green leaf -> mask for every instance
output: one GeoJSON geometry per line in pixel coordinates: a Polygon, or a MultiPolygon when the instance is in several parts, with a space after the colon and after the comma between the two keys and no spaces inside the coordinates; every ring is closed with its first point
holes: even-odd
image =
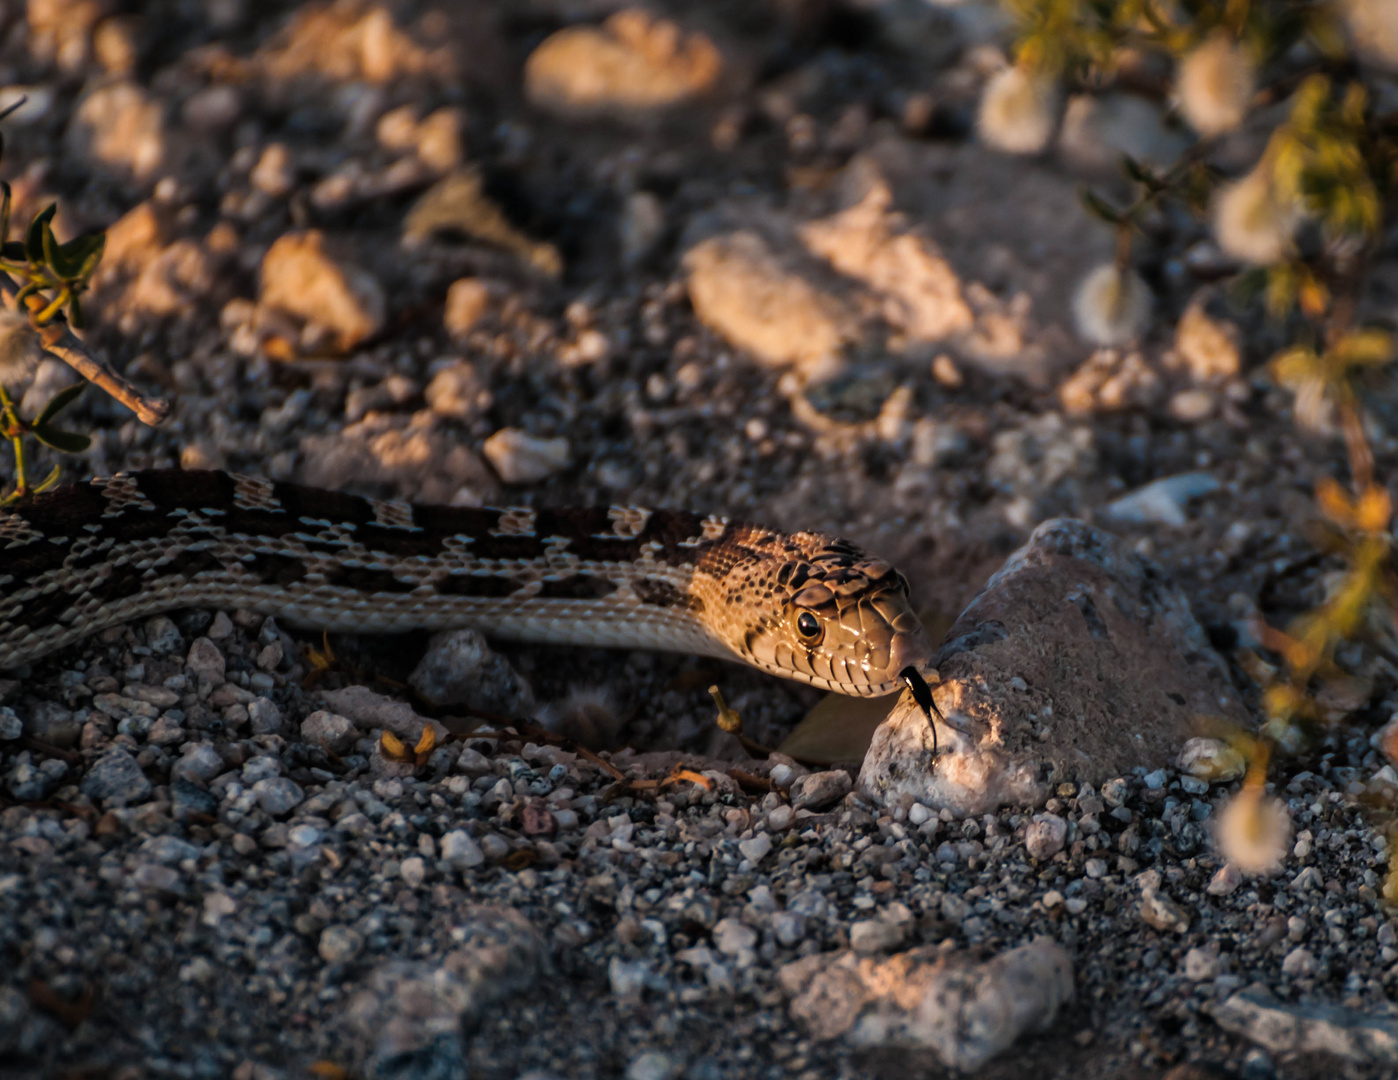
{"type": "Polygon", "coordinates": [[[86,328],[85,319],[78,294],[74,292],[70,297],[67,316],[70,326],[74,329],[80,331],[86,328]]]}
{"type": "Polygon", "coordinates": [[[0,249],[0,259],[14,263],[22,263],[27,261],[27,249],[24,242],[6,239],[0,249]]]}
{"type": "Polygon", "coordinates": [[[1121,213],[1089,189],[1084,188],[1079,191],[1079,198],[1088,212],[1109,224],[1118,225],[1123,221],[1121,213]]]}
{"type": "Polygon", "coordinates": [[[43,481],[31,489],[35,493],[40,493],[55,485],[61,476],[61,470],[60,466],[55,465],[43,481]]]}
{"type": "Polygon", "coordinates": [[[73,280],[86,284],[98,266],[104,253],[107,238],[104,230],[87,234],[72,241],[64,247],[78,267],[73,280]]]}
{"type": "Polygon", "coordinates": [[[1377,366],[1388,363],[1394,356],[1393,339],[1388,332],[1372,328],[1352,331],[1331,347],[1327,359],[1342,367],[1363,366],[1377,366]]]}
{"type": "Polygon", "coordinates": [[[54,243],[51,229],[46,228],[44,234],[46,260],[58,278],[65,282],[83,282],[95,268],[102,255],[106,240],[105,234],[101,232],[88,233],[64,244],[54,243]]]}
{"type": "Polygon", "coordinates": [[[79,382],[60,391],[49,401],[34,422],[34,427],[45,426],[51,423],[59,413],[78,398],[87,386],[87,382],[79,382]]]}
{"type": "Polygon", "coordinates": [[[44,233],[55,215],[57,210],[57,203],[49,205],[34,218],[30,225],[25,242],[25,257],[32,265],[42,265],[45,261],[45,254],[44,233]]]}
{"type": "Polygon", "coordinates": [[[1159,191],[1165,186],[1157,174],[1147,166],[1139,162],[1127,154],[1122,154],[1120,165],[1123,173],[1129,180],[1142,185],[1150,192],[1154,193],[1159,191]]]}
{"type": "Polygon", "coordinates": [[[36,423],[30,426],[34,437],[47,446],[65,453],[81,453],[89,448],[91,441],[87,435],[69,432],[36,423]]]}

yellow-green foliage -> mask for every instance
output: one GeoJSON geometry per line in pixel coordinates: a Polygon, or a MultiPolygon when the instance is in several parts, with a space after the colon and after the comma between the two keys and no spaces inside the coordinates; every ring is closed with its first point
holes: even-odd
{"type": "MultiPolygon", "coordinates": [[[[1163,174],[1127,159],[1123,167],[1137,194],[1122,208],[1091,192],[1083,193],[1086,209],[1118,230],[1118,263],[1124,269],[1130,257],[1132,234],[1147,209],[1174,198],[1201,215],[1211,205],[1223,247],[1221,192],[1233,191],[1238,257],[1261,259],[1266,265],[1238,267],[1238,295],[1263,295],[1268,311],[1293,341],[1271,360],[1270,374],[1295,395],[1295,418],[1303,429],[1341,432],[1348,466],[1346,484],[1325,476],[1315,488],[1326,551],[1345,563],[1323,602],[1284,629],[1260,627],[1263,643],[1279,664],[1255,658],[1248,668],[1261,681],[1266,720],[1261,741],[1236,733],[1234,743],[1251,761],[1238,814],[1247,819],[1237,835],[1262,835],[1265,815],[1279,812],[1261,798],[1270,747],[1298,748],[1309,725],[1338,717],[1368,700],[1371,687],[1336,664],[1341,645],[1393,631],[1398,585],[1393,566],[1390,497],[1375,477],[1363,420],[1363,389],[1369,373],[1393,360],[1394,340],[1387,331],[1355,325],[1357,299],[1391,213],[1398,170],[1398,123],[1376,113],[1364,66],[1350,52],[1339,6],[1317,0],[1174,0],[1003,0],[1019,26],[1014,62],[1027,71],[1073,82],[1087,91],[1109,86],[1128,60],[1139,68],[1142,54],[1162,54],[1180,71],[1183,61],[1206,42],[1221,56],[1246,65],[1247,80],[1220,80],[1249,92],[1254,131],[1263,116],[1279,116],[1251,173],[1231,182],[1209,164],[1218,135],[1202,138],[1163,174]],[[1285,105],[1262,115],[1257,108],[1285,105]]],[[[1394,850],[1385,897],[1398,901],[1398,831],[1389,831],[1394,850]]],[[[1231,123],[1233,115],[1221,107],[1215,114],[1231,123]]],[[[1398,808],[1398,797],[1376,801],[1398,808]]]]}

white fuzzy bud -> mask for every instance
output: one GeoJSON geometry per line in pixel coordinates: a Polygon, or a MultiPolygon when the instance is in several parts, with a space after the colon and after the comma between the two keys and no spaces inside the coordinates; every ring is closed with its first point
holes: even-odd
{"type": "Polygon", "coordinates": [[[1256,87],[1256,67],[1249,53],[1225,31],[1217,31],[1184,58],[1179,69],[1178,90],[1181,108],[1187,120],[1201,134],[1207,137],[1217,135],[1236,128],[1247,115],[1256,87]]]}
{"type": "Polygon", "coordinates": [[[27,384],[45,354],[40,340],[30,323],[27,313],[0,307],[0,385],[4,385],[9,391],[16,391],[27,384]]]}
{"type": "Polygon", "coordinates": [[[998,73],[987,82],[981,98],[978,121],[980,137],[986,144],[1008,153],[1031,154],[1042,152],[1055,131],[1060,93],[1057,83],[1052,79],[1025,71],[1018,67],[1010,67],[998,73]]]}
{"type": "Polygon", "coordinates": [[[1073,310],[1079,336],[1087,342],[1102,346],[1114,346],[1126,344],[1141,334],[1148,324],[1152,303],[1150,291],[1143,280],[1132,270],[1121,271],[1112,262],[1097,267],[1086,276],[1079,286],[1073,300],[1073,310]]]}
{"type": "Polygon", "coordinates": [[[1292,824],[1288,808],[1279,800],[1245,786],[1223,809],[1217,817],[1216,841],[1222,854],[1240,870],[1249,875],[1266,875],[1280,868],[1290,847],[1292,824]]]}
{"type": "Polygon", "coordinates": [[[1219,189],[1214,198],[1213,215],[1215,237],[1222,250],[1232,257],[1251,264],[1269,265],[1285,258],[1291,250],[1293,237],[1303,215],[1295,201],[1280,196],[1272,182],[1265,161],[1243,178],[1219,189]]]}
{"type": "Polygon", "coordinates": [[[1356,49],[1366,61],[1394,70],[1398,70],[1398,5],[1391,0],[1342,0],[1340,6],[1356,49]]]}

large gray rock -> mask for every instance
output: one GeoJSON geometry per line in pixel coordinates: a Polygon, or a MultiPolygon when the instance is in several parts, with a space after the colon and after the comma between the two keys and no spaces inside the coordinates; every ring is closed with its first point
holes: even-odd
{"type": "Polygon", "coordinates": [[[792,999],[791,1012],[819,1039],[841,1038],[858,1047],[933,1050],[947,1067],[970,1072],[1011,1047],[1022,1034],[1049,1029],[1060,1007],[1072,999],[1074,991],[1073,967],[1067,952],[1054,941],[1040,939],[979,964],[962,952],[948,953],[936,946],[925,946],[884,958],[860,957],[851,950],[811,956],[785,966],[778,975],[782,986],[792,999]]]}
{"type": "Polygon", "coordinates": [[[1045,521],[989,581],[957,620],[934,661],[942,679],[933,696],[946,722],[936,725],[937,754],[933,753],[933,732],[909,694],[904,694],[875,733],[858,781],[862,793],[887,804],[907,798],[962,814],[984,813],[1006,803],[1038,804],[1063,780],[1097,784],[1141,766],[1155,768],[1170,761],[1192,734],[1199,715],[1222,716],[1237,724],[1248,724],[1247,712],[1186,601],[1157,565],[1127,549],[1119,539],[1070,518],[1045,521]]]}
{"type": "Polygon", "coordinates": [[[424,960],[389,960],[373,969],[350,1000],[341,1022],[356,1050],[367,1063],[366,1075],[388,1078],[466,1076],[464,1037],[488,1008],[506,996],[529,989],[547,963],[547,952],[535,928],[521,912],[509,907],[477,906],[465,908],[453,922],[453,937],[461,944],[447,954],[424,960]]]}
{"type": "Polygon", "coordinates": [[[1339,1006],[1319,1004],[1284,1004],[1273,999],[1264,989],[1250,987],[1234,994],[1213,1009],[1213,1019],[1224,1029],[1254,1041],[1275,1054],[1325,1053],[1360,1062],[1382,1062],[1398,1066],[1398,1022],[1393,1017],[1368,1014],[1339,1006]]]}

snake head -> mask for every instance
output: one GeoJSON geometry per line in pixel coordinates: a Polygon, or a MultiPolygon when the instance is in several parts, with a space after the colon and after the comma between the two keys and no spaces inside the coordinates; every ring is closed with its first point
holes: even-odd
{"type": "Polygon", "coordinates": [[[797,533],[783,538],[778,551],[764,550],[765,558],[735,565],[729,573],[749,576],[741,590],[750,606],[751,621],[738,640],[729,642],[745,661],[775,674],[846,695],[874,697],[896,693],[904,687],[899,673],[911,665],[927,664],[932,658],[931,643],[910,604],[908,582],[895,568],[844,540],[811,533],[797,533]]]}

